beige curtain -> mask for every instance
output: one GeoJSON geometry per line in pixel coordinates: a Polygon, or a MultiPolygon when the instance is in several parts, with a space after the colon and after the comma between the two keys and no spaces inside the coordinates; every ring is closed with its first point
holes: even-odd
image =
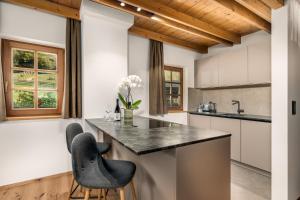
{"type": "Polygon", "coordinates": [[[5,98],[4,89],[5,91],[4,87],[5,87],[3,76],[2,66],[1,55],[2,55],[1,52],[1,38],[0,40],[0,121],[4,121],[6,118],[6,111],[5,98]]]}
{"type": "Polygon", "coordinates": [[[167,113],[167,108],[165,96],[164,91],[165,93],[164,86],[164,60],[163,43],[158,41],[150,40],[150,59],[149,80],[149,114],[152,115],[162,115],[167,113]]]}
{"type": "Polygon", "coordinates": [[[64,107],[63,118],[82,118],[82,75],[81,40],[81,22],[77,20],[71,19],[67,19],[66,36],[66,62],[65,85],[64,103],[64,107]]]}

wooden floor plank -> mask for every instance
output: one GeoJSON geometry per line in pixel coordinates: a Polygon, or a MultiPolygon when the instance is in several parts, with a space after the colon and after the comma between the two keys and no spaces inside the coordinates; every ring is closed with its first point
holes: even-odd
{"type": "MultiPolygon", "coordinates": [[[[68,200],[68,195],[72,180],[72,175],[69,173],[65,173],[54,177],[48,177],[16,184],[11,186],[4,186],[0,187],[0,200],[68,200]]],[[[109,195],[107,199],[110,200],[118,200],[119,195],[115,191],[111,190],[113,191],[109,191],[109,195]]],[[[85,195],[78,190],[75,194],[75,196],[82,196],[85,195]]],[[[93,190],[91,194],[93,196],[97,196],[98,192],[99,191],[93,190]]]]}

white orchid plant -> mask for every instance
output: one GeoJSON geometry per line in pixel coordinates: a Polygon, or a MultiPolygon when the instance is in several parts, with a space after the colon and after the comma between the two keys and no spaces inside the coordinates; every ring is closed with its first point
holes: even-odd
{"type": "Polygon", "coordinates": [[[133,110],[138,109],[142,101],[140,100],[138,100],[134,101],[132,95],[133,89],[138,88],[140,88],[142,85],[142,81],[140,77],[136,75],[130,75],[130,76],[123,78],[122,79],[119,85],[119,91],[118,96],[123,105],[124,105],[125,109],[131,109],[133,110]]]}

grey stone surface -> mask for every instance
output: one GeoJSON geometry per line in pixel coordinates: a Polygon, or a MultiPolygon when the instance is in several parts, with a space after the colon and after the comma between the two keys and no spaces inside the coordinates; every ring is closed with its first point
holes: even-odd
{"type": "Polygon", "coordinates": [[[271,116],[252,115],[247,114],[243,114],[237,115],[239,114],[225,113],[218,112],[216,113],[200,112],[192,111],[187,112],[191,114],[201,115],[217,117],[226,118],[230,118],[244,120],[254,121],[265,122],[271,123],[271,116]]]}
{"type": "Polygon", "coordinates": [[[230,134],[222,131],[207,129],[201,129],[184,125],[147,118],[143,117],[135,116],[132,123],[124,123],[124,121],[118,122],[117,121],[111,122],[106,121],[102,118],[92,119],[85,120],[91,125],[95,127],[99,130],[111,136],[115,140],[126,147],[133,152],[139,155],[159,151],[178,147],[207,141],[231,136],[230,134]]]}

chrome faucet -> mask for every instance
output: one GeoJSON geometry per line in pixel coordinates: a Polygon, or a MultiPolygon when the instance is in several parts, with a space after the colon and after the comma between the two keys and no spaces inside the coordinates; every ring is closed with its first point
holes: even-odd
{"type": "Polygon", "coordinates": [[[238,106],[237,113],[240,114],[244,112],[244,109],[241,109],[240,106],[240,101],[236,100],[232,100],[232,105],[238,104],[238,106]]]}

